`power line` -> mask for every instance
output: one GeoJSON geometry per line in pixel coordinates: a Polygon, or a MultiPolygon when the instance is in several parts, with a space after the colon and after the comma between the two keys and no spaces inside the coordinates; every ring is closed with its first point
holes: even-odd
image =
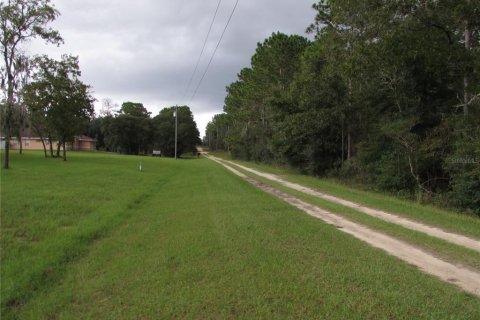
{"type": "Polygon", "coordinates": [[[210,34],[219,9],[222,0],[219,0],[213,17],[209,27],[209,29],[205,38],[200,54],[198,58],[194,69],[192,73],[182,99],[182,101],[183,101],[190,88],[193,79],[195,75],[199,65],[199,63],[203,54],[210,34]]]}
{"type": "Polygon", "coordinates": [[[229,17],[221,35],[217,44],[208,63],[200,80],[196,87],[194,92],[192,96],[191,97],[189,104],[193,101],[194,98],[205,77],[212,62],[218,48],[221,42],[230,22],[238,4],[239,0],[236,0],[236,2],[229,17]]]}

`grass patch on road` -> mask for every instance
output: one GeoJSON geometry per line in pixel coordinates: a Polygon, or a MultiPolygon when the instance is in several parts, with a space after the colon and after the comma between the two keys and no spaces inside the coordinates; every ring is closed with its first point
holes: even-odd
{"type": "Polygon", "coordinates": [[[350,187],[331,179],[318,178],[301,174],[293,170],[269,165],[237,160],[233,160],[228,153],[222,152],[212,152],[212,155],[255,169],[269,173],[275,174],[288,181],[300,184],[331,195],[345,199],[373,208],[396,214],[408,218],[450,231],[480,239],[480,218],[475,216],[443,209],[433,206],[420,204],[416,202],[401,199],[388,195],[376,192],[361,190],[350,187]]]}
{"type": "Polygon", "coordinates": [[[392,318],[479,319],[479,299],[420,272],[415,268],[365,244],[257,189],[213,162],[205,159],[179,160],[131,157],[102,154],[72,153],[67,163],[42,158],[40,154],[28,153],[23,156],[13,155],[11,171],[2,171],[2,274],[2,318],[39,319],[198,318],[315,318],[322,317],[331,319],[392,318]],[[145,172],[138,172],[138,162],[141,158],[145,172]]]}

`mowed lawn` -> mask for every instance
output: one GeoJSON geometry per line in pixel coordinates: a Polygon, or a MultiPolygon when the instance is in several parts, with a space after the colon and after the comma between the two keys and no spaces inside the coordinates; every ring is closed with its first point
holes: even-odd
{"type": "Polygon", "coordinates": [[[12,156],[12,170],[1,171],[1,248],[1,295],[2,319],[69,319],[250,318],[293,318],[357,319],[372,318],[407,319],[415,318],[444,319],[480,319],[480,299],[465,293],[369,246],[253,187],[217,164],[205,159],[171,159],[112,155],[99,153],[71,153],[68,162],[43,158],[39,152],[12,156]],[[138,171],[139,161],[143,162],[143,172],[138,171]]]}

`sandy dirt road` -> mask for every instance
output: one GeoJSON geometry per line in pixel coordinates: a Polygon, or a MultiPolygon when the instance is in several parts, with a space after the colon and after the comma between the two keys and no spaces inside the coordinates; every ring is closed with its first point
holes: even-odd
{"type": "Polygon", "coordinates": [[[409,229],[418,231],[437,238],[480,252],[480,241],[466,236],[453,233],[415,221],[387,212],[367,207],[354,202],[323,193],[313,189],[294,183],[287,181],[276,175],[262,172],[233,162],[217,158],[216,160],[224,162],[230,165],[236,166],[244,170],[278,183],[289,188],[335,203],[352,208],[366,214],[404,227],[409,229]]]}
{"type": "Polygon", "coordinates": [[[392,237],[359,224],[350,221],[342,217],[307,203],[299,199],[268,186],[242,173],[237,170],[227,162],[215,157],[205,155],[210,159],[220,164],[236,175],[242,178],[258,188],[283,200],[303,211],[330,224],[334,225],[341,231],[349,234],[363,241],[376,248],[382,249],[389,254],[417,267],[424,272],[432,275],[444,281],[455,285],[465,291],[480,297],[480,272],[475,271],[442,260],[416,247],[392,237]]]}

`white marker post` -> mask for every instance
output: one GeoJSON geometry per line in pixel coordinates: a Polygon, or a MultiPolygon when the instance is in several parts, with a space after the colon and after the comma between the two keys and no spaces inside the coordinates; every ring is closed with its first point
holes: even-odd
{"type": "Polygon", "coordinates": [[[142,172],[142,161],[140,161],[139,167],[139,171],[142,172]]]}

